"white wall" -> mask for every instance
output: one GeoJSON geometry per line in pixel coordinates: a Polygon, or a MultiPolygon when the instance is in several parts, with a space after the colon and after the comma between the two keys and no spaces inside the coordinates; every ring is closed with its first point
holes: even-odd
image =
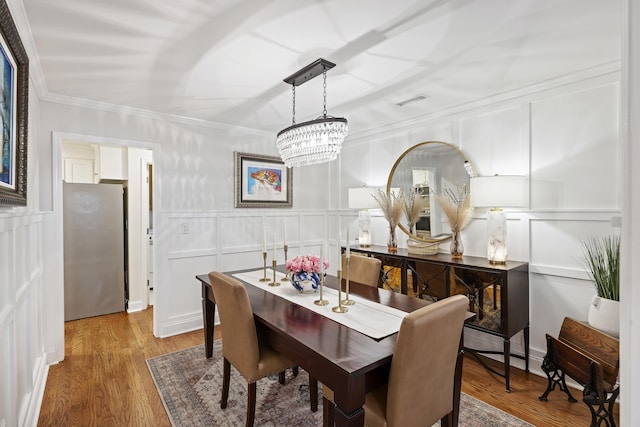
{"type": "MultiPolygon", "coordinates": [[[[622,179],[621,156],[622,143],[619,137],[619,73],[606,70],[591,77],[578,79],[572,82],[549,82],[527,93],[525,89],[511,99],[505,96],[500,102],[486,101],[484,106],[442,114],[435,118],[350,142],[344,147],[341,157],[340,206],[347,206],[346,188],[385,184],[389,172],[398,156],[411,146],[424,141],[447,141],[461,149],[480,176],[516,174],[528,176],[530,189],[529,209],[507,211],[509,259],[530,262],[531,369],[540,373],[539,366],[546,351],[545,333],[557,334],[564,316],[586,319],[589,303],[595,291],[580,262],[581,250],[580,241],[589,236],[620,232],[611,226],[611,218],[621,216],[621,199],[622,179]]],[[[486,210],[476,209],[473,222],[462,232],[465,254],[486,257],[486,210]]],[[[502,341],[494,337],[469,331],[466,335],[472,347],[502,350],[502,341]]],[[[386,244],[387,233],[386,222],[380,211],[373,211],[373,239],[376,244],[386,244]]],[[[523,334],[517,334],[512,341],[512,351],[524,355],[523,334]]],[[[357,219],[355,213],[346,219],[355,234],[357,219]]],[[[448,243],[440,247],[441,252],[448,252],[448,243]]],[[[523,367],[523,362],[516,360],[512,364],[523,367]]]]}
{"type": "MultiPolygon", "coordinates": [[[[46,324],[49,319],[48,302],[43,296],[43,291],[47,286],[42,245],[47,214],[38,212],[39,186],[31,184],[38,181],[40,160],[39,153],[30,147],[28,151],[27,188],[27,206],[16,208],[0,208],[0,426],[35,425],[48,371],[45,349],[45,335],[46,324]]],[[[37,123],[39,116],[38,101],[30,85],[29,125],[28,132],[29,139],[38,137],[37,123]]]]}

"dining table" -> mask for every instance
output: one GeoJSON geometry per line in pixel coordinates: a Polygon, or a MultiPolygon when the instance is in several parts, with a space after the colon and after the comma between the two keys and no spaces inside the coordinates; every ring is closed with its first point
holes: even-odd
{"type": "MultiPolygon", "coordinates": [[[[334,422],[337,427],[364,426],[364,400],[367,392],[387,382],[397,338],[397,331],[381,338],[374,338],[308,308],[319,296],[318,292],[303,295],[311,304],[299,304],[242,279],[244,274],[258,269],[245,269],[224,273],[240,280],[246,287],[254,315],[258,334],[264,342],[287,357],[334,392],[334,422]]],[[[430,304],[428,301],[387,290],[349,281],[349,295],[371,302],[408,313],[430,304]]],[[[195,277],[201,284],[206,358],[212,357],[213,348],[215,300],[208,274],[200,274],[195,277]]],[[[463,355],[462,344],[458,352],[454,379],[453,410],[442,422],[442,426],[456,426],[458,422],[463,355]]],[[[331,289],[338,290],[338,280],[336,276],[326,275],[324,281],[325,297],[329,302],[329,307],[338,306],[338,298],[328,294],[331,289]]],[[[342,297],[345,297],[346,285],[344,278],[341,282],[342,297]]],[[[278,286],[294,288],[289,282],[281,281],[278,286]]],[[[285,271],[282,265],[275,270],[285,271]]],[[[341,316],[350,316],[348,311],[341,316]]],[[[416,396],[417,402],[422,396],[416,396]]]]}

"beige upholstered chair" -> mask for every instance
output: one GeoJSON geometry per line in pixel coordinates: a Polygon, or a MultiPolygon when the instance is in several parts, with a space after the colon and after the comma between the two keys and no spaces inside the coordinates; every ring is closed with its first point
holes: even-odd
{"type": "Polygon", "coordinates": [[[365,398],[365,425],[369,427],[428,426],[445,417],[453,410],[453,391],[456,362],[465,317],[469,301],[466,296],[456,295],[439,301],[409,314],[403,319],[392,361],[388,384],[382,386],[368,393],[365,398]]]}
{"type": "MultiPolygon", "coordinates": [[[[366,394],[364,409],[366,427],[406,427],[429,426],[449,415],[453,409],[454,378],[457,358],[462,330],[469,301],[466,296],[456,295],[439,301],[408,314],[402,321],[392,361],[389,382],[366,394]]],[[[333,403],[327,401],[326,395],[323,402],[326,425],[333,425],[333,403]]]]}
{"type": "MultiPolygon", "coordinates": [[[[354,254],[352,253],[350,257],[349,280],[355,282],[375,287],[377,287],[381,269],[381,260],[377,258],[354,254]]],[[[346,254],[342,254],[342,266],[343,278],[346,278],[346,254]]]]}
{"type": "MultiPolygon", "coordinates": [[[[247,419],[246,426],[253,426],[254,420],[256,400],[256,382],[260,379],[273,374],[279,373],[280,384],[284,384],[285,377],[284,372],[287,368],[292,368],[296,365],[287,358],[259,341],[249,297],[243,284],[237,280],[219,272],[211,272],[209,275],[218,309],[221,323],[223,339],[223,380],[221,404],[222,409],[226,409],[229,391],[230,369],[232,364],[247,381],[248,385],[247,419]]],[[[317,380],[310,377],[309,383],[312,411],[317,410],[317,380]]]]}

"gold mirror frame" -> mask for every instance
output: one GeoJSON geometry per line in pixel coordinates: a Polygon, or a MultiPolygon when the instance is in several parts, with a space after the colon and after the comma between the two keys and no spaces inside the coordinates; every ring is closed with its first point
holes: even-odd
{"type": "MultiPolygon", "coordinates": [[[[395,162],[389,174],[386,189],[388,194],[392,188],[400,188],[406,192],[409,189],[405,186],[394,185],[394,176],[398,173],[402,173],[411,177],[411,187],[412,191],[417,186],[413,184],[413,170],[410,161],[420,155],[428,157],[430,152],[436,153],[439,158],[443,153],[448,157],[459,157],[460,162],[458,170],[454,161],[448,161],[446,165],[436,165],[434,161],[433,164],[425,165],[425,170],[430,169],[434,169],[437,178],[442,179],[437,176],[440,172],[435,169],[446,170],[465,182],[455,182],[456,186],[465,184],[469,186],[471,174],[474,174],[472,165],[460,149],[449,143],[438,141],[427,141],[416,144],[405,151],[395,162]]],[[[401,222],[398,226],[406,235],[419,242],[430,243],[441,242],[451,238],[451,234],[445,233],[440,233],[430,237],[419,237],[410,233],[410,232],[401,222]]],[[[429,199],[430,207],[429,218],[430,224],[434,209],[441,210],[434,195],[434,191],[439,192],[441,189],[437,186],[429,189],[429,199]]],[[[443,217],[440,212],[436,212],[436,221],[443,217]]]]}

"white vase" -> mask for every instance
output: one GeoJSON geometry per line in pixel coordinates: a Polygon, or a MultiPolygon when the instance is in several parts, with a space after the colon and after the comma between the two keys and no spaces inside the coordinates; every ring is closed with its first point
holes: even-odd
{"type": "Polygon", "coordinates": [[[619,337],[619,301],[609,300],[595,295],[592,299],[589,309],[588,316],[588,323],[593,327],[615,337],[619,337]]]}

